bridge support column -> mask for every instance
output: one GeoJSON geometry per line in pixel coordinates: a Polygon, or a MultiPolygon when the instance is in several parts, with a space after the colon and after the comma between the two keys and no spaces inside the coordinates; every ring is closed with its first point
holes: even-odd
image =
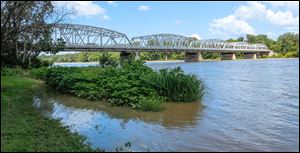
{"type": "Polygon", "coordinates": [[[202,60],[203,59],[201,53],[202,52],[185,52],[185,62],[198,62],[202,60]]]}
{"type": "Polygon", "coordinates": [[[236,60],[236,57],[234,53],[221,53],[221,60],[236,60]]]}
{"type": "Polygon", "coordinates": [[[135,60],[139,60],[140,58],[140,52],[135,52],[135,60]]]}
{"type": "Polygon", "coordinates": [[[257,53],[244,53],[245,59],[257,59],[257,53]]]}

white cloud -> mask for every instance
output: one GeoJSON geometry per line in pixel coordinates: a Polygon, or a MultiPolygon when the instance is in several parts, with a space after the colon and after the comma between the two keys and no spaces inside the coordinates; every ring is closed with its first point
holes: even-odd
{"type": "Polygon", "coordinates": [[[182,23],[183,21],[181,19],[177,19],[175,22],[176,25],[177,23],[177,25],[182,23]]]}
{"type": "Polygon", "coordinates": [[[269,4],[274,8],[277,9],[283,9],[287,11],[292,11],[294,13],[299,14],[299,1],[265,1],[262,3],[269,4]]]}
{"type": "MultiPolygon", "coordinates": [[[[275,11],[267,8],[263,3],[259,2],[251,1],[253,2],[247,2],[247,5],[243,5],[241,6],[235,11],[234,16],[241,19],[248,20],[252,19],[257,20],[267,21],[275,25],[281,26],[285,28],[287,28],[299,25],[299,16],[297,17],[290,11],[283,11],[285,12],[279,11],[275,11]]],[[[297,3],[291,2],[282,2],[278,1],[280,2],[272,2],[271,4],[278,6],[287,7],[296,6],[297,4],[297,3]]],[[[299,3],[298,1],[298,12],[299,10],[299,3]]]]}
{"type": "Polygon", "coordinates": [[[138,7],[138,10],[142,11],[146,11],[150,10],[150,7],[145,5],[142,5],[138,7]]]}
{"type": "Polygon", "coordinates": [[[236,9],[236,10],[234,14],[235,17],[246,20],[251,19],[259,19],[263,18],[266,11],[266,6],[259,2],[251,1],[252,2],[247,2],[247,5],[242,5],[236,9]]]}
{"type": "Polygon", "coordinates": [[[197,34],[193,34],[188,37],[193,37],[199,40],[203,39],[197,34]]]}
{"type": "Polygon", "coordinates": [[[233,36],[235,37],[247,34],[255,34],[255,29],[248,24],[245,20],[238,19],[233,15],[229,15],[229,16],[222,18],[218,19],[214,19],[210,24],[210,28],[209,29],[213,34],[228,38],[233,36]]]}
{"type": "Polygon", "coordinates": [[[267,10],[266,15],[267,20],[273,24],[285,27],[288,27],[299,26],[299,15],[298,17],[294,17],[292,13],[293,12],[285,12],[277,11],[279,12],[274,12],[271,10],[267,10]]]}
{"type": "Polygon", "coordinates": [[[113,6],[117,6],[117,3],[114,1],[107,1],[108,4],[113,6]]]}
{"type": "Polygon", "coordinates": [[[81,17],[85,17],[98,16],[103,20],[108,20],[110,19],[108,15],[106,15],[106,10],[91,1],[54,1],[54,5],[56,9],[63,9],[65,13],[66,12],[73,12],[74,10],[74,14],[70,17],[74,18],[81,17]]]}
{"type": "Polygon", "coordinates": [[[210,25],[210,31],[214,34],[225,36],[235,35],[240,34],[246,32],[250,32],[254,33],[254,29],[248,23],[248,21],[261,21],[275,25],[286,29],[290,31],[295,32],[299,31],[299,14],[292,12],[296,9],[299,13],[299,2],[263,2],[251,1],[244,4],[238,7],[233,14],[223,18],[218,19],[214,19],[210,25]],[[273,8],[268,8],[266,4],[270,4],[273,8]],[[275,11],[273,7],[280,8],[280,10],[276,10],[275,11]],[[224,25],[222,28],[222,23],[224,25]]]}

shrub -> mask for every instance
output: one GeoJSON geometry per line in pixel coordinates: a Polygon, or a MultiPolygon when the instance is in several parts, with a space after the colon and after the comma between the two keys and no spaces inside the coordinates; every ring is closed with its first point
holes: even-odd
{"type": "Polygon", "coordinates": [[[48,69],[50,68],[46,67],[42,67],[40,68],[32,69],[30,72],[31,77],[35,78],[36,79],[45,80],[46,78],[46,74],[48,73],[48,69]]]}

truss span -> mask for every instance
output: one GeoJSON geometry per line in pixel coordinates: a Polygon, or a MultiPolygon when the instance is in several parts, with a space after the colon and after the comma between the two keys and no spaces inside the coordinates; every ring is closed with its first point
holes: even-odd
{"type": "Polygon", "coordinates": [[[139,51],[176,52],[192,52],[194,51],[211,52],[270,52],[266,45],[262,44],[250,44],[246,42],[228,42],[223,40],[217,39],[198,40],[194,38],[190,37],[186,37],[181,35],[171,34],[157,34],[142,36],[133,37],[130,41],[126,35],[126,34],[109,29],[86,25],[70,24],[58,24],[53,27],[53,33],[54,41],[61,37],[66,43],[65,50],[68,51],[72,50],[75,51],[139,51]]]}
{"type": "Polygon", "coordinates": [[[103,46],[111,47],[124,46],[131,46],[130,42],[126,35],[126,34],[112,30],[109,29],[86,25],[70,24],[58,24],[53,27],[53,36],[56,41],[58,38],[62,38],[66,43],[66,48],[75,48],[73,49],[80,48],[91,48],[103,46]]]}

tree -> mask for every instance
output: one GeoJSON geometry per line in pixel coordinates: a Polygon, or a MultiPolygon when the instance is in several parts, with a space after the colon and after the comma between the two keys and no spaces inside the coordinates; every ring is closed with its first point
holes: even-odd
{"type": "Polygon", "coordinates": [[[56,53],[64,48],[64,43],[62,39],[57,40],[55,44],[51,37],[52,31],[52,27],[56,24],[61,21],[66,14],[62,16],[52,23],[47,23],[51,18],[54,12],[54,7],[50,1],[1,1],[1,62],[1,66],[7,66],[20,65],[23,67],[30,67],[32,61],[36,61],[35,58],[43,51],[47,51],[51,53],[56,53]]]}
{"type": "Polygon", "coordinates": [[[284,34],[279,36],[275,45],[271,48],[275,50],[274,51],[284,54],[288,53],[289,52],[294,52],[298,57],[299,55],[299,36],[298,34],[290,33],[286,33],[284,34]]]}
{"type": "Polygon", "coordinates": [[[248,43],[253,44],[263,43],[264,44],[269,48],[277,42],[267,37],[267,35],[253,35],[247,34],[246,37],[247,37],[248,43]]]}

